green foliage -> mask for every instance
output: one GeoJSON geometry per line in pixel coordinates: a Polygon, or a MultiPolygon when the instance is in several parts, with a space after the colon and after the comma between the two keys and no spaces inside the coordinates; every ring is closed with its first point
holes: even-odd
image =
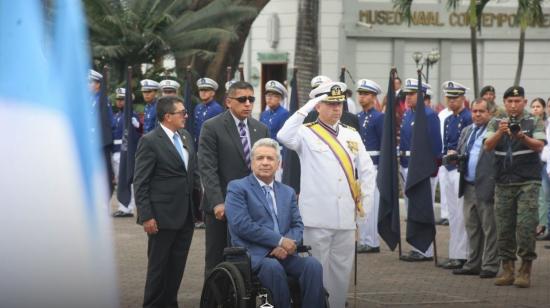
{"type": "Polygon", "coordinates": [[[518,11],[517,9],[518,22],[522,31],[525,31],[528,26],[533,26],[543,21],[542,3],[545,2],[542,0],[519,0],[518,3],[518,11]]]}

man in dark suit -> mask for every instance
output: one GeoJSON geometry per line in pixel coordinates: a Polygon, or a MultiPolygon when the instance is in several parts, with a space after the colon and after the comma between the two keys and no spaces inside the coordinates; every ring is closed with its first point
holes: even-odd
{"type": "Polygon", "coordinates": [[[457,150],[460,155],[459,164],[460,179],[459,184],[459,197],[464,196],[464,214],[466,231],[469,239],[469,253],[467,261],[462,268],[453,270],[453,274],[462,275],[478,275],[482,278],[492,278],[496,276],[499,266],[498,262],[496,242],[496,227],[494,209],[494,190],[495,186],[494,173],[494,151],[483,151],[483,140],[486,130],[487,124],[491,118],[488,106],[488,102],[484,99],[478,99],[472,105],[471,110],[473,123],[462,130],[459,138],[457,150]]]}
{"type": "Polygon", "coordinates": [[[252,86],[248,83],[239,81],[232,84],[228,90],[225,103],[229,107],[227,111],[208,120],[204,123],[199,140],[199,169],[204,192],[202,203],[202,208],[205,214],[205,222],[206,226],[205,239],[206,250],[205,255],[205,275],[219,263],[223,261],[223,250],[227,245],[227,226],[225,218],[225,210],[224,201],[227,189],[227,184],[232,180],[241,178],[250,174],[250,149],[255,142],[262,138],[269,138],[269,131],[265,125],[250,117],[255,99],[252,86]]]}
{"type": "Polygon", "coordinates": [[[194,187],[198,187],[198,177],[195,173],[197,161],[191,136],[184,130],[187,115],[182,98],[171,96],[166,96],[159,99],[156,108],[157,115],[160,122],[152,131],[141,138],[137,149],[134,182],[136,203],[138,211],[138,223],[142,224],[148,236],[148,264],[143,307],[178,307],[177,300],[177,294],[183,274],[194,230],[193,218],[192,193],[194,187]]]}
{"type": "Polygon", "coordinates": [[[296,255],[296,244],[301,242],[304,228],[297,204],[296,194],[292,188],[279,182],[275,181],[275,174],[278,168],[280,160],[280,148],[278,142],[272,139],[265,138],[257,141],[254,145],[251,152],[251,160],[252,174],[241,179],[231,181],[228,186],[225,202],[227,217],[232,245],[247,248],[251,259],[252,270],[256,273],[263,286],[270,290],[273,296],[273,303],[275,307],[290,308],[290,296],[287,281],[287,275],[294,277],[299,281],[303,303],[310,307],[324,307],[324,294],[322,280],[322,266],[314,257],[301,257],[296,255]]]}

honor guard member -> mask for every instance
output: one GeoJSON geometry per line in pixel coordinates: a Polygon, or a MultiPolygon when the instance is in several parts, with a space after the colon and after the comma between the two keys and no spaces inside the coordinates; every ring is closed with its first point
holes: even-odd
{"type": "Polygon", "coordinates": [[[264,123],[269,129],[271,138],[275,140],[277,134],[289,116],[289,112],[281,104],[287,99],[288,95],[287,91],[284,85],[275,80],[270,80],[265,85],[266,94],[265,95],[267,109],[260,114],[260,122],[264,123]]]}
{"type": "MultiPolygon", "coordinates": [[[[456,269],[461,268],[468,258],[469,248],[468,236],[466,230],[463,211],[463,198],[459,198],[459,187],[460,175],[455,164],[444,165],[448,172],[447,176],[440,181],[441,204],[447,204],[450,236],[449,243],[449,259],[441,264],[441,267],[447,269],[456,269]]],[[[457,82],[452,81],[448,81],[443,83],[442,87],[445,97],[447,105],[452,114],[446,118],[444,124],[443,147],[443,155],[456,154],[458,147],[458,143],[461,132],[464,128],[472,124],[472,116],[470,110],[464,107],[466,87],[457,82]]]]}
{"type": "MultiPolygon", "coordinates": [[[[359,122],[357,116],[347,111],[343,111],[340,122],[353,128],[357,131],[359,131],[359,122]]],[[[310,94],[310,99],[315,98],[312,95],[314,89],[318,88],[322,84],[332,82],[332,80],[326,76],[321,75],[314,77],[311,81],[312,92],[310,94]]],[[[307,116],[303,123],[308,123],[316,121],[318,114],[316,110],[312,110],[307,116]]]]}
{"type": "Polygon", "coordinates": [[[287,120],[277,135],[278,140],[284,145],[298,154],[301,162],[301,187],[299,206],[305,228],[303,236],[305,244],[311,245],[313,254],[323,266],[323,283],[329,294],[330,307],[344,307],[347,295],[354,255],[355,230],[357,213],[364,214],[362,205],[371,201],[375,182],[374,167],[357,131],[340,122],[345,98],[346,84],[338,82],[326,82],[311,91],[310,97],[314,97],[287,120]],[[312,109],[317,109],[319,116],[315,122],[303,125],[304,120],[312,109]],[[356,170],[358,179],[354,176],[356,170]]]}
{"type": "MultiPolygon", "coordinates": [[[[120,154],[122,141],[124,130],[124,110],[126,88],[116,88],[116,95],[115,106],[117,111],[114,115],[112,130],[113,130],[113,143],[114,143],[111,161],[115,177],[115,182],[118,183],[120,160],[120,154]]],[[[118,207],[117,212],[113,213],[113,217],[133,217],[133,211],[135,207],[135,204],[132,191],[131,201],[127,207],[118,201],[118,207]]],[[[137,131],[140,126],[138,115],[134,112],[131,121],[132,125],[137,131]]]]}
{"type": "MultiPolygon", "coordinates": [[[[417,98],[418,80],[410,78],[406,80],[402,90],[405,94],[407,109],[403,115],[400,132],[400,142],[399,146],[400,162],[400,171],[403,181],[403,187],[406,187],[405,182],[407,178],[409,163],[412,135],[415,118],[417,98]]],[[[432,141],[432,151],[437,160],[440,160],[442,147],[441,143],[440,126],[439,119],[434,111],[425,105],[425,112],[428,124],[428,137],[432,141]]],[[[399,256],[401,260],[409,262],[425,261],[429,261],[433,260],[433,245],[431,245],[426,252],[421,252],[415,247],[406,255],[399,256]]],[[[429,84],[423,83],[421,89],[425,94],[427,89],[431,88],[429,84]]],[[[431,179],[433,189],[433,183],[436,179],[437,168],[434,173],[431,179]]],[[[408,204],[408,199],[405,197],[405,203],[408,204]]],[[[432,196],[436,193],[432,188],[432,196]]],[[[435,164],[439,167],[439,163],[435,164]]]]}
{"type": "Polygon", "coordinates": [[[199,96],[201,103],[194,108],[194,130],[193,130],[195,141],[196,149],[198,149],[198,143],[201,130],[203,123],[207,120],[223,112],[224,108],[214,99],[218,86],[217,82],[209,78],[204,77],[197,80],[196,84],[198,88],[199,92],[199,96]]]}
{"type": "MultiPolygon", "coordinates": [[[[360,127],[359,132],[366,149],[377,171],[383,128],[384,114],[378,111],[375,107],[378,97],[382,92],[381,88],[376,82],[366,79],[362,79],[358,81],[357,94],[357,99],[363,110],[358,115],[360,127]]],[[[358,253],[378,253],[380,244],[377,227],[378,219],[379,195],[379,190],[375,184],[373,199],[369,203],[364,205],[365,211],[365,217],[358,220],[359,236],[358,253]]],[[[376,170],[374,176],[376,178],[376,170]]]]}
{"type": "Polygon", "coordinates": [[[161,91],[163,96],[177,96],[177,92],[180,87],[180,85],[177,81],[166,79],[167,80],[163,80],[159,83],[160,89],[161,91]]]}
{"type": "MultiPolygon", "coordinates": [[[[444,225],[449,226],[448,213],[448,208],[446,203],[440,201],[440,220],[436,221],[436,225],[444,225]]],[[[446,107],[439,112],[438,116],[440,123],[440,134],[443,142],[445,119],[453,113],[445,104],[446,107]]],[[[437,180],[440,186],[440,197],[441,195],[441,188],[443,184],[447,183],[448,173],[449,173],[447,169],[444,165],[441,165],[438,171],[437,180]]]]}
{"type": "Polygon", "coordinates": [[[92,127],[90,129],[92,135],[94,135],[93,142],[97,142],[94,146],[102,152],[105,165],[107,169],[107,180],[110,196],[114,189],[114,173],[111,164],[111,156],[113,143],[112,134],[113,115],[111,105],[108,99],[103,104],[101,101],[101,82],[103,79],[103,75],[93,70],[89,70],[88,78],[91,95],[92,111],[93,117],[97,117],[98,121],[93,121],[92,127]]]}
{"type": "Polygon", "coordinates": [[[143,133],[145,134],[149,132],[155,128],[157,124],[156,110],[157,100],[156,96],[159,89],[159,83],[153,80],[145,79],[140,81],[141,87],[141,91],[145,102],[144,115],[144,122],[143,133]]]}
{"type": "Polygon", "coordinates": [[[506,117],[500,118],[494,118],[489,122],[484,142],[485,151],[495,150],[495,208],[497,231],[497,249],[503,271],[494,284],[499,286],[510,285],[525,288],[530,286],[530,277],[533,260],[537,257],[535,250],[536,241],[535,233],[538,222],[538,199],[541,182],[541,161],[539,155],[546,143],[545,131],[543,120],[530,115],[525,109],[526,101],[523,88],[519,86],[511,86],[503,94],[506,117]],[[515,267],[516,253],[523,260],[516,277],[515,267]]]}

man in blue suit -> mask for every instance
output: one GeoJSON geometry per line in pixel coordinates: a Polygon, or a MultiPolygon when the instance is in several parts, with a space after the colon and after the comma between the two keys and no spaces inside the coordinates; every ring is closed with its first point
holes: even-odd
{"type": "Polygon", "coordinates": [[[274,180],[280,159],[280,151],[278,142],[269,138],[264,138],[257,141],[254,145],[251,152],[251,162],[252,174],[243,178],[231,181],[228,186],[225,202],[225,213],[227,218],[232,246],[247,247],[251,258],[252,270],[258,277],[263,286],[271,291],[275,307],[290,307],[290,295],[287,282],[287,275],[297,278],[300,285],[303,303],[309,307],[324,307],[324,297],[322,271],[321,265],[314,257],[301,257],[296,255],[297,243],[301,243],[304,226],[298,209],[296,195],[292,188],[274,180]]]}

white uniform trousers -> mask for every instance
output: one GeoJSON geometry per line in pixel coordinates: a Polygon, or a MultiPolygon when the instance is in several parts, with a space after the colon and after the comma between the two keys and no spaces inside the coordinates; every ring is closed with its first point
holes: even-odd
{"type": "Polygon", "coordinates": [[[337,308],[344,308],[348,292],[350,277],[352,269],[354,256],[355,230],[341,230],[317,228],[305,226],[303,234],[304,244],[312,247],[311,253],[321,264],[323,268],[323,283],[325,288],[329,294],[329,299],[330,307],[337,308]]]}
{"type": "MultiPolygon", "coordinates": [[[[433,257],[434,253],[433,252],[433,242],[426,251],[427,252],[423,252],[411,245],[413,250],[417,252],[426,257],[433,257]]],[[[407,178],[408,170],[408,168],[403,168],[405,167],[400,166],[400,173],[403,180],[402,182],[405,188],[405,182],[407,178]]],[[[435,197],[435,187],[434,183],[436,182],[436,177],[431,177],[430,180],[432,196],[432,202],[434,201],[435,197]]],[[[406,207],[408,207],[408,198],[407,198],[405,193],[404,192],[405,189],[403,189],[403,193],[406,207]]]]}
{"type": "MultiPolygon", "coordinates": [[[[379,202],[380,194],[377,185],[375,185],[375,189],[374,191],[373,198],[368,204],[364,204],[365,217],[358,217],[357,223],[358,227],[359,237],[359,244],[366,245],[373,247],[379,247],[380,243],[377,225],[378,221],[379,207],[379,202]]],[[[377,171],[375,171],[374,176],[375,180],[377,175],[377,171]]]]}
{"type": "MultiPolygon", "coordinates": [[[[134,193],[133,184],[131,186],[131,199],[129,204],[128,207],[124,206],[117,198],[118,207],[117,211],[121,211],[125,213],[133,213],[134,207],[135,209],[134,193]]],[[[118,183],[119,172],[120,162],[120,152],[114,152],[111,157],[111,163],[113,168],[115,179],[115,183],[119,184],[118,183]]]]}
{"type": "Polygon", "coordinates": [[[464,204],[463,198],[458,198],[460,174],[456,169],[454,170],[448,171],[448,180],[447,185],[445,188],[445,197],[449,213],[449,229],[450,233],[449,246],[449,259],[467,259],[469,254],[469,243],[468,236],[466,231],[463,208],[464,204]]]}
{"type": "Polygon", "coordinates": [[[444,167],[446,166],[440,166],[438,172],[438,178],[440,189],[440,218],[443,219],[449,219],[448,204],[446,192],[448,190],[449,176],[449,171],[444,167]]]}

